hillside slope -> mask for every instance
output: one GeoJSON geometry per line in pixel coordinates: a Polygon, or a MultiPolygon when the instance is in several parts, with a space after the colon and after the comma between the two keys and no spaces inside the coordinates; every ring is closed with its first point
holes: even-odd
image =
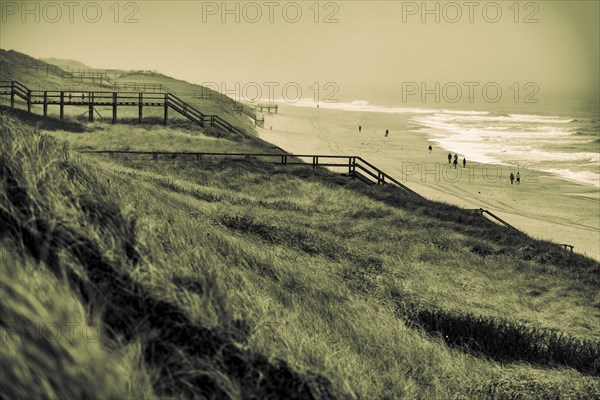
{"type": "Polygon", "coordinates": [[[40,61],[57,66],[63,69],[78,70],[90,70],[94,68],[75,60],[66,59],[50,58],[41,58],[40,61]]]}
{"type": "Polygon", "coordinates": [[[3,340],[2,389],[3,398],[24,398],[32,390],[48,398],[103,393],[108,397],[126,397],[293,398],[592,399],[599,393],[600,319],[600,266],[597,262],[498,226],[478,216],[450,206],[410,197],[391,187],[373,187],[321,170],[282,167],[243,157],[237,161],[182,159],[157,161],[139,156],[78,155],[75,150],[127,146],[151,151],[162,140],[174,149],[200,147],[208,151],[226,146],[233,153],[240,144],[186,130],[140,127],[124,135],[123,126],[90,126],[87,132],[54,131],[42,134],[4,113],[1,117],[0,239],[3,247],[2,274],[3,305],[0,310],[3,340]],[[48,341],[14,327],[74,320],[61,309],[76,309],[80,324],[100,324],[103,338],[95,342],[48,341]],[[74,365],[65,372],[51,368],[49,359],[74,365]],[[39,287],[52,288],[48,295],[39,295],[39,287]],[[32,351],[20,352],[20,342],[32,351]]]}

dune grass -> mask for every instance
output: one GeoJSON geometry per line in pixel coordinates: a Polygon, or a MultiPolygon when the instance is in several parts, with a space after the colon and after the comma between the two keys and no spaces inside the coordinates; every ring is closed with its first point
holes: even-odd
{"type": "Polygon", "coordinates": [[[107,334],[97,313],[89,311],[69,286],[67,281],[49,273],[44,263],[38,263],[28,256],[22,257],[9,241],[3,243],[0,251],[2,255],[0,287],[0,346],[2,350],[0,376],[1,381],[0,396],[7,399],[76,398],[154,398],[151,382],[152,373],[144,368],[140,340],[132,340],[127,343],[106,339],[107,334]]]}
{"type": "MultiPolygon", "coordinates": [[[[591,399],[600,391],[597,358],[600,340],[598,262],[562,251],[558,246],[519,235],[516,250],[513,233],[486,220],[447,205],[416,200],[392,188],[376,188],[321,170],[281,167],[249,159],[232,161],[188,160],[153,161],[150,157],[79,155],[59,142],[67,139],[71,148],[132,147],[142,150],[182,149],[194,144],[208,152],[223,147],[239,152],[245,144],[202,137],[189,132],[117,127],[89,133],[53,132],[54,140],[2,114],[0,232],[3,242],[15,243],[18,255],[1,261],[18,278],[3,280],[1,287],[9,300],[2,308],[2,324],[20,308],[17,286],[27,301],[37,300],[40,286],[53,286],[44,303],[48,309],[78,308],[77,322],[101,324],[104,333],[100,342],[54,343],[52,348],[36,341],[30,357],[2,359],[2,375],[12,377],[3,397],[19,398],[29,386],[67,398],[72,390],[110,390],[87,382],[92,375],[103,381],[115,380],[113,397],[189,397],[266,398],[591,399]],[[61,374],[38,358],[52,358],[56,352],[73,352],[76,345],[78,375],[61,374]],[[514,350],[548,339],[569,358],[514,350]],[[21,364],[37,371],[48,385],[28,374],[16,374],[21,364]],[[508,354],[495,354],[494,342],[508,354]]],[[[11,341],[1,343],[12,355],[22,332],[11,332],[11,341]]],[[[35,318],[42,324],[60,319],[51,312],[35,318]]],[[[538,346],[545,352],[550,342],[538,346]]]]}
{"type": "Polygon", "coordinates": [[[143,151],[149,148],[150,143],[154,149],[159,149],[163,151],[184,152],[203,152],[210,148],[212,152],[229,152],[233,146],[241,152],[265,152],[265,149],[254,142],[234,137],[225,138],[221,137],[216,137],[189,126],[169,127],[158,125],[150,125],[124,124],[110,125],[95,123],[86,125],[87,131],[75,135],[71,132],[61,131],[52,132],[53,136],[62,141],[67,140],[75,150],[92,150],[97,149],[110,150],[143,151]],[[122,139],[127,136],[126,142],[122,139]]]}

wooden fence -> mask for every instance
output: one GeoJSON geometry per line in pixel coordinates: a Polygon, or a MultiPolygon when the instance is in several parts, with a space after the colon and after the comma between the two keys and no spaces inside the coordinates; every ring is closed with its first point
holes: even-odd
{"type": "Polygon", "coordinates": [[[64,91],[32,90],[17,81],[0,81],[0,95],[10,96],[10,108],[15,109],[15,100],[20,99],[26,103],[27,111],[31,112],[32,105],[43,105],[43,115],[47,116],[49,106],[58,106],[60,118],[64,119],[64,106],[79,106],[88,108],[88,120],[93,123],[95,106],[112,106],[112,124],[117,122],[118,107],[128,106],[133,107],[138,107],[138,122],[142,123],[143,107],[164,107],[163,122],[166,126],[170,108],[201,127],[207,125],[245,136],[249,136],[245,132],[216,115],[210,115],[204,114],[188,103],[171,93],[151,92],[119,92],[97,91],[64,91]]]}
{"type": "Polygon", "coordinates": [[[133,151],[111,150],[85,150],[80,153],[101,154],[116,154],[147,155],[152,156],[152,160],[157,160],[162,156],[163,159],[170,160],[186,157],[190,157],[197,160],[205,159],[213,157],[220,158],[266,159],[269,162],[287,166],[310,166],[314,169],[321,167],[339,167],[344,169],[350,175],[366,182],[379,185],[392,184],[400,188],[406,192],[421,198],[421,196],[372,164],[357,156],[333,155],[311,155],[256,153],[226,153],[204,152],[180,152],[158,151],[133,151]]]}

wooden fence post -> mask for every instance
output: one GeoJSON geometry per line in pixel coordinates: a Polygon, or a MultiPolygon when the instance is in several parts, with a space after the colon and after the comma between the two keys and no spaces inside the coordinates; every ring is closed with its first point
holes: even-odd
{"type": "Polygon", "coordinates": [[[140,91],[139,95],[138,104],[138,123],[140,124],[142,123],[143,107],[143,95],[140,91]]]}
{"type": "Polygon", "coordinates": [[[46,117],[47,117],[48,104],[47,101],[47,91],[44,91],[43,106],[43,116],[46,117]]]}
{"type": "Polygon", "coordinates": [[[10,97],[11,109],[14,109],[15,97],[15,81],[11,82],[11,93],[10,97]]]}
{"type": "Polygon", "coordinates": [[[166,127],[168,120],[168,94],[165,94],[164,97],[164,120],[163,122],[166,127]]]}
{"type": "Polygon", "coordinates": [[[115,92],[112,93],[113,101],[112,120],[112,124],[116,124],[117,120],[117,93],[115,92]]]}
{"type": "Polygon", "coordinates": [[[93,122],[94,118],[94,97],[93,99],[94,93],[92,92],[89,93],[88,106],[88,120],[89,122],[93,122]]]}
{"type": "Polygon", "coordinates": [[[29,88],[27,91],[27,111],[30,112],[31,112],[31,91],[29,88]]]}
{"type": "Polygon", "coordinates": [[[64,119],[64,91],[61,91],[60,94],[60,101],[59,105],[60,109],[60,119],[64,119]]]}

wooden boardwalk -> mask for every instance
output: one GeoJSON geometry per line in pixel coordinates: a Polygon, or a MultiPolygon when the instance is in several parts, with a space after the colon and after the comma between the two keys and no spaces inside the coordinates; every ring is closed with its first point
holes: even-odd
{"type": "Polygon", "coordinates": [[[120,92],[98,91],[64,91],[32,90],[17,81],[0,81],[0,95],[10,96],[10,105],[11,109],[15,108],[15,99],[21,99],[26,103],[27,111],[31,112],[32,105],[43,105],[43,115],[48,116],[48,106],[58,106],[60,118],[64,119],[64,110],[66,106],[88,107],[88,120],[93,123],[95,106],[112,106],[112,123],[117,123],[118,107],[138,107],[138,122],[142,123],[144,107],[163,107],[163,124],[168,124],[169,110],[173,110],[201,127],[207,125],[244,136],[248,136],[244,131],[227,122],[217,115],[210,115],[204,114],[190,104],[184,101],[172,93],[152,92],[120,92]]]}
{"type": "MultiPolygon", "coordinates": [[[[198,99],[209,99],[213,98],[213,93],[204,89],[198,91],[176,92],[172,90],[164,84],[153,82],[117,81],[117,75],[124,76],[127,72],[115,70],[75,70],[69,71],[57,66],[52,65],[26,64],[18,66],[26,70],[31,69],[39,73],[40,71],[45,72],[46,76],[51,72],[56,75],[69,82],[88,82],[94,85],[102,86],[103,85],[109,86],[110,91],[107,93],[118,92],[143,92],[166,93],[198,99]],[[109,77],[109,73],[113,74],[113,78],[109,77]]],[[[235,111],[246,115],[252,119],[255,126],[264,127],[264,117],[258,116],[254,109],[245,105],[233,102],[233,107],[235,111]]],[[[57,93],[59,88],[66,92],[90,92],[84,88],[80,90],[72,89],[67,89],[62,85],[57,87],[57,93]]],[[[272,107],[277,111],[277,106],[270,104],[265,106],[270,113],[272,107]]],[[[156,71],[146,71],[152,74],[156,74],[156,71]]],[[[48,90],[48,88],[37,90],[39,91],[48,90]]],[[[221,95],[222,96],[229,99],[227,96],[221,95]]]]}

